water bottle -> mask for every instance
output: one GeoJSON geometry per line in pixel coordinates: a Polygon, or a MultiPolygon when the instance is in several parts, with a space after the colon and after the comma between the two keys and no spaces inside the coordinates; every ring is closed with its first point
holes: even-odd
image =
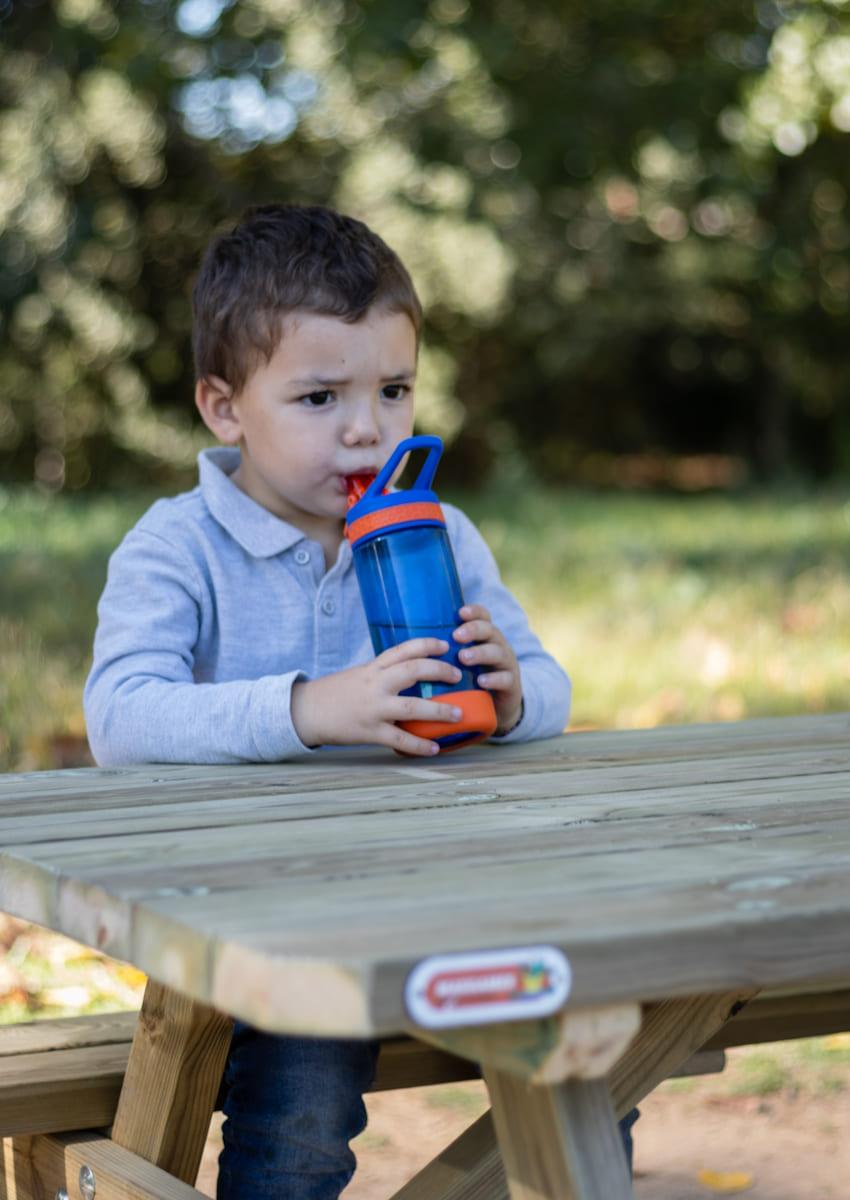
{"type": "Polygon", "coordinates": [[[437,742],[443,751],[455,749],[490,736],[498,724],[491,694],[477,685],[478,671],[464,665],[458,658],[462,645],[454,641],[451,634],[462,622],[460,611],[464,601],[443,514],[437,495],[430,488],[444,445],[437,436],[419,436],[403,440],[364,491],[355,478],[351,483],[346,533],[351,544],[356,573],[376,655],[401,642],[420,637],[436,637],[447,642],[450,650],[441,657],[461,670],[461,678],[456,684],[422,681],[401,694],[431,699],[450,693],[450,702],[464,712],[460,722],[420,721],[399,722],[405,730],[437,742]],[[427,456],[412,489],[389,492],[384,491],[406,453],[427,449],[427,456]]]}

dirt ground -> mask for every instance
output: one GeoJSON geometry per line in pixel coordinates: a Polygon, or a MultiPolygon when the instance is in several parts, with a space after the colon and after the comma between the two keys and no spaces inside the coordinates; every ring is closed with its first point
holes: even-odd
{"type": "MultiPolygon", "coordinates": [[[[667,1082],[641,1104],[641,1118],[635,1128],[635,1200],[705,1200],[713,1195],[745,1194],[753,1200],[850,1200],[850,1065],[841,1051],[833,1065],[817,1061],[816,1070],[791,1045],[730,1052],[728,1068],[721,1075],[667,1082]]],[[[471,1083],[369,1096],[369,1127],[354,1144],[360,1167],[343,1200],[385,1200],[488,1107],[483,1083],[471,1083]]],[[[197,1185],[200,1190],[213,1197],[221,1127],[216,1118],[197,1185]]]]}

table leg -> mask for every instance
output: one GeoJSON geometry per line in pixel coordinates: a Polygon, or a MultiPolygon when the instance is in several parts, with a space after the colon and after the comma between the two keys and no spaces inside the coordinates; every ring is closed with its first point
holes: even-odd
{"type": "MultiPolygon", "coordinates": [[[[609,1082],[615,1115],[622,1118],[640,1099],[671,1074],[722,1027],[754,993],[741,990],[731,993],[678,999],[647,1006],[640,1031],[610,1073],[609,1082]]],[[[503,1165],[497,1144],[492,1115],[488,1111],[395,1194],[392,1200],[506,1200],[508,1194],[503,1165]]]]}
{"type": "Polygon", "coordinates": [[[231,1018],[152,980],[148,982],[111,1134],[112,1141],[187,1183],[195,1183],[230,1044],[232,1025],[231,1018]]]}
{"type": "Polygon", "coordinates": [[[632,1193],[628,1167],[605,1080],[571,1080],[555,1085],[531,1085],[507,1073],[484,1070],[490,1096],[494,1122],[511,1200],[628,1200],[632,1193]]]}

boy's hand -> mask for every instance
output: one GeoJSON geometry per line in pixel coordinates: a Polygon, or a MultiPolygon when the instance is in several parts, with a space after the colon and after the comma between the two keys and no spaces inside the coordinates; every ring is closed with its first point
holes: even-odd
{"type": "Polygon", "coordinates": [[[421,681],[456,683],[462,675],[452,664],[431,656],[448,653],[448,643],[437,638],[417,638],[400,644],[380,654],[372,662],[313,680],[296,683],[292,688],[291,712],[296,731],[306,745],[367,743],[385,745],[405,754],[424,756],[438,753],[439,744],[401,729],[396,722],[416,720],[457,721],[462,712],[451,703],[398,695],[421,681]]]}
{"type": "Polygon", "coordinates": [[[488,611],[482,605],[465,605],[459,612],[465,622],[454,631],[453,636],[458,642],[475,642],[479,644],[461,649],[459,656],[463,665],[475,669],[484,665],[492,670],[478,676],[477,683],[492,693],[498,722],[496,733],[507,733],[519,720],[522,709],[522,688],[519,667],[515,654],[499,629],[493,625],[488,611]]]}

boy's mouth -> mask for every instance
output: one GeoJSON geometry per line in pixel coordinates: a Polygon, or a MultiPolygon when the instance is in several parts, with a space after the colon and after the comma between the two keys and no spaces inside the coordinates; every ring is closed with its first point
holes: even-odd
{"type": "Polygon", "coordinates": [[[348,507],[352,506],[362,498],[368,488],[374,480],[377,473],[376,471],[362,471],[350,475],[342,476],[343,488],[348,498],[348,507]]]}

